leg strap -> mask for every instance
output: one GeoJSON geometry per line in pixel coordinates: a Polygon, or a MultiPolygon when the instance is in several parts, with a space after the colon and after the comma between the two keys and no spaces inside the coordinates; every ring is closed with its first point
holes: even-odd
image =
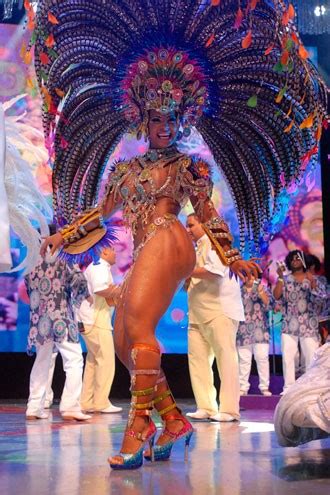
{"type": "Polygon", "coordinates": [[[140,390],[133,390],[132,389],[131,394],[133,397],[137,397],[146,396],[152,394],[154,391],[154,387],[149,387],[151,388],[148,388],[140,390]]]}
{"type": "Polygon", "coordinates": [[[154,405],[160,402],[166,398],[170,396],[171,396],[174,402],[175,402],[174,398],[170,390],[171,389],[167,389],[167,390],[154,398],[154,405]]]}
{"type": "Polygon", "coordinates": [[[159,411],[158,410],[158,414],[162,417],[174,409],[178,409],[176,404],[174,401],[174,403],[159,411]]]}
{"type": "Polygon", "coordinates": [[[137,343],[132,345],[131,350],[131,358],[134,364],[136,363],[137,353],[138,355],[139,350],[141,351],[145,351],[154,352],[160,355],[161,353],[159,346],[154,346],[142,343],[137,343]]]}

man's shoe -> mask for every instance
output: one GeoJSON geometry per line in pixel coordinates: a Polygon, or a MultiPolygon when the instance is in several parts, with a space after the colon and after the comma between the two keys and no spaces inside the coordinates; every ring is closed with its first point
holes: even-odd
{"type": "Polygon", "coordinates": [[[122,408],[120,407],[115,406],[111,405],[104,409],[99,411],[96,411],[105,414],[117,413],[122,412],[122,408]]]}
{"type": "Polygon", "coordinates": [[[71,412],[65,412],[61,413],[63,420],[68,420],[84,421],[88,420],[92,418],[92,416],[82,413],[84,412],[78,411],[75,411],[71,412]]]}
{"type": "Polygon", "coordinates": [[[219,422],[228,422],[239,421],[235,417],[227,413],[218,413],[210,417],[211,422],[212,421],[219,422]]]}
{"type": "Polygon", "coordinates": [[[264,396],[268,396],[268,397],[272,396],[272,392],[266,389],[262,390],[261,389],[261,394],[264,396]]]}
{"type": "Polygon", "coordinates": [[[186,416],[192,419],[193,420],[205,420],[210,418],[210,416],[205,410],[201,409],[197,409],[196,412],[186,413],[186,416]]]}
{"type": "Polygon", "coordinates": [[[49,415],[48,413],[43,411],[44,412],[31,413],[27,412],[26,415],[26,420],[33,420],[48,419],[49,415]]]}

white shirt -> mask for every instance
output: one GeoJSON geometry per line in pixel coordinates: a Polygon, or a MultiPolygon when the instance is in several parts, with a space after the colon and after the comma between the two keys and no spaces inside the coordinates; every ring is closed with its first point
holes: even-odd
{"type": "Polygon", "coordinates": [[[98,264],[89,264],[84,273],[87,283],[89,292],[93,300],[93,304],[91,304],[85,299],[77,312],[77,320],[87,325],[95,325],[112,329],[111,319],[114,309],[109,307],[104,298],[95,294],[97,292],[107,289],[113,282],[113,278],[111,272],[111,268],[110,264],[101,258],[100,259],[98,264]]]}
{"type": "Polygon", "coordinates": [[[206,234],[197,241],[196,258],[196,267],[204,267],[207,271],[219,276],[212,279],[204,279],[192,278],[188,290],[189,314],[189,319],[190,323],[198,324],[205,323],[212,320],[220,314],[223,314],[237,321],[245,321],[244,312],[239,282],[233,274],[230,279],[230,270],[228,266],[223,265],[212,246],[210,241],[206,234]]]}

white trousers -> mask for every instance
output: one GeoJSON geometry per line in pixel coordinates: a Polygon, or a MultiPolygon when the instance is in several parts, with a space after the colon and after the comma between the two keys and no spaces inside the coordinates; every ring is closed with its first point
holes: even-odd
{"type": "Polygon", "coordinates": [[[298,339],[300,342],[301,352],[307,369],[312,361],[315,352],[319,346],[319,342],[317,338],[309,337],[303,337],[299,339],[299,337],[284,333],[283,332],[281,337],[282,351],[283,372],[284,380],[284,392],[295,382],[295,357],[298,350],[298,339]]]}
{"type": "Polygon", "coordinates": [[[57,352],[53,352],[52,355],[51,361],[48,378],[46,390],[45,402],[49,404],[53,402],[54,395],[52,387],[53,378],[55,369],[56,362],[57,352]]]}
{"type": "Polygon", "coordinates": [[[83,357],[80,343],[74,343],[66,341],[59,343],[55,343],[53,341],[37,346],[37,351],[35,361],[30,374],[30,393],[27,408],[27,415],[31,415],[39,413],[43,411],[49,375],[49,371],[52,360],[53,348],[55,344],[62,357],[64,371],[66,376],[65,383],[59,408],[60,412],[76,412],[81,410],[80,403],[80,399],[82,384],[83,357]]]}
{"type": "Polygon", "coordinates": [[[257,343],[252,345],[240,346],[238,347],[239,361],[240,389],[247,393],[250,387],[249,379],[252,361],[252,356],[253,354],[256,362],[259,378],[259,388],[261,391],[269,389],[270,374],[269,365],[269,343],[257,343]]]}
{"type": "Polygon", "coordinates": [[[110,328],[101,328],[90,325],[84,325],[85,331],[82,335],[88,351],[86,359],[83,381],[83,385],[81,397],[81,406],[84,411],[100,411],[112,405],[109,399],[109,395],[113,381],[115,372],[115,356],[112,332],[110,328]]]}
{"type": "Polygon", "coordinates": [[[191,381],[197,408],[205,410],[210,415],[215,415],[218,411],[217,398],[217,392],[214,386],[214,379],[212,365],[215,357],[221,381],[219,397],[220,406],[219,407],[219,412],[231,414],[239,420],[239,375],[238,358],[236,346],[236,337],[238,326],[238,322],[224,315],[220,315],[208,323],[202,324],[190,324],[188,332],[188,349],[189,369],[191,381]]]}

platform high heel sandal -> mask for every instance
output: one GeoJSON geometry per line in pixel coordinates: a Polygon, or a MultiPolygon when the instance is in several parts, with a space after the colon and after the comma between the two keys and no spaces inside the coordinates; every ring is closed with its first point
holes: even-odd
{"type": "Polygon", "coordinates": [[[185,442],[184,459],[186,463],[188,460],[188,453],[190,441],[193,433],[193,428],[191,424],[181,413],[181,411],[177,406],[169,389],[162,394],[154,399],[154,405],[170,396],[172,397],[173,403],[169,406],[158,412],[164,422],[175,420],[182,422],[183,424],[182,428],[177,432],[171,432],[165,425],[165,427],[160,435],[167,434],[171,439],[163,445],[155,445],[153,451],[145,452],[144,456],[146,460],[164,461],[169,460],[174,443],[183,438],[185,442]],[[177,410],[171,413],[175,409],[177,410]]]}
{"type": "Polygon", "coordinates": [[[115,470],[121,470],[136,469],[142,467],[144,455],[143,454],[146,444],[149,444],[150,460],[154,461],[154,441],[157,430],[155,425],[150,416],[153,409],[153,399],[156,381],[159,374],[160,354],[160,348],[143,344],[134,344],[131,355],[134,367],[131,371],[131,390],[132,398],[127,427],[125,435],[142,442],[137,451],[133,453],[120,453],[116,456],[109,458],[110,467],[115,470]],[[137,416],[149,418],[146,428],[142,431],[137,431],[133,428],[134,420],[137,416]],[[147,363],[155,366],[151,369],[146,368],[145,363],[147,363]],[[149,388],[138,388],[149,385],[149,388]]]}
{"type": "Polygon", "coordinates": [[[132,454],[128,453],[121,453],[117,455],[123,459],[122,463],[111,462],[111,459],[109,459],[109,463],[111,468],[115,470],[122,470],[137,469],[141,467],[143,463],[143,453],[147,442],[149,444],[150,454],[151,452],[150,460],[153,461],[154,459],[154,441],[157,430],[155,425],[151,419],[146,433],[142,432],[136,432],[132,430],[126,430],[125,435],[129,436],[141,441],[141,446],[136,453],[132,454]]]}

